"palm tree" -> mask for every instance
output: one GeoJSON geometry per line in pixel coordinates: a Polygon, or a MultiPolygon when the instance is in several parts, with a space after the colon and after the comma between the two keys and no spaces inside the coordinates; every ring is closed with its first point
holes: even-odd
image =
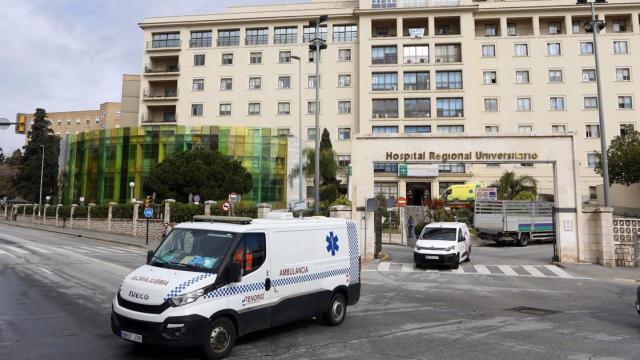
{"type": "Polygon", "coordinates": [[[497,188],[499,198],[505,200],[535,200],[537,193],[537,180],[531,176],[526,175],[522,176],[516,176],[514,172],[506,171],[496,183],[492,184],[492,186],[497,188]]]}
{"type": "MultiPolygon", "coordinates": [[[[321,150],[320,154],[320,185],[339,184],[338,175],[343,175],[346,170],[338,165],[335,152],[331,148],[327,149],[321,150]]],[[[304,178],[309,181],[313,180],[315,172],[315,149],[309,148],[303,149],[304,162],[301,169],[299,164],[292,168],[289,175],[290,184],[292,184],[294,179],[299,178],[301,171],[304,178]]]]}

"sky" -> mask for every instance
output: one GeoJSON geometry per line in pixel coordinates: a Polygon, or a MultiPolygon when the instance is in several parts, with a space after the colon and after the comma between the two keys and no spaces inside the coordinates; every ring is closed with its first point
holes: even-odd
{"type": "MultiPolygon", "coordinates": [[[[155,16],[215,13],[223,12],[226,6],[234,5],[279,3],[286,2],[280,0],[76,0],[0,0],[0,34],[3,34],[0,50],[0,117],[15,121],[16,112],[33,113],[38,106],[50,112],[95,109],[103,102],[120,101],[122,73],[137,74],[141,73],[143,48],[142,31],[136,24],[146,17],[155,16]]],[[[16,135],[13,127],[0,131],[0,146],[7,154],[24,145],[24,136],[16,135]]]]}

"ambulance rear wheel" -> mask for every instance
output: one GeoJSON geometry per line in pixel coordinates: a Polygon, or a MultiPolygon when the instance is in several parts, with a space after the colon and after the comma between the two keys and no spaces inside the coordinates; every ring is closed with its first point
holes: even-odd
{"type": "Polygon", "coordinates": [[[326,323],[331,326],[337,326],[341,324],[344,320],[346,316],[346,300],[344,296],[340,293],[336,293],[332,297],[327,310],[323,316],[326,323]]]}
{"type": "Polygon", "coordinates": [[[204,346],[204,351],[208,358],[212,360],[216,360],[224,358],[230,353],[235,343],[237,335],[235,327],[232,321],[226,317],[222,317],[214,320],[211,324],[209,328],[207,340],[204,346]]]}

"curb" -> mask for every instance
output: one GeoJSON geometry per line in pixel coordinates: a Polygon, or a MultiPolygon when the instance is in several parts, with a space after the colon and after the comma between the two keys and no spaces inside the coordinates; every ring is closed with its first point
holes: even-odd
{"type": "Polygon", "coordinates": [[[550,261],[552,262],[549,262],[553,265],[554,265],[563,269],[566,269],[566,266],[559,262],[550,261]]]}
{"type": "MultiPolygon", "coordinates": [[[[7,225],[23,228],[30,229],[45,231],[53,233],[61,234],[70,236],[75,237],[85,238],[95,240],[123,245],[133,246],[141,248],[146,250],[146,245],[133,244],[129,242],[122,241],[110,239],[106,239],[102,238],[92,235],[87,235],[70,233],[59,230],[55,228],[50,229],[50,228],[31,227],[26,225],[18,224],[14,224],[10,222],[1,222],[7,225]]],[[[152,245],[150,241],[150,245],[152,245]]]]}
{"type": "Polygon", "coordinates": [[[379,255],[378,262],[381,262],[390,260],[391,258],[389,254],[382,252],[380,252],[379,255]]]}

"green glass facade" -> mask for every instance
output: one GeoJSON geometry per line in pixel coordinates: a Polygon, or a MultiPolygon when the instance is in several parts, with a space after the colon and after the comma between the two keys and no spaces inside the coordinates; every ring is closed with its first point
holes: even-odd
{"type": "Polygon", "coordinates": [[[110,202],[123,203],[127,202],[130,196],[129,183],[133,181],[136,185],[134,189],[134,197],[141,200],[144,178],[153,166],[172,153],[198,148],[216,150],[239,161],[253,176],[253,188],[249,194],[243,194],[243,201],[258,202],[266,202],[281,206],[286,202],[287,171],[286,167],[287,145],[287,137],[278,137],[275,130],[264,128],[256,128],[203,126],[199,127],[171,126],[151,126],[135,128],[123,128],[85,132],[74,135],[68,135],[61,140],[60,169],[64,169],[64,183],[63,200],[65,204],[77,203],[82,195],[87,203],[106,204],[110,202]]]}

